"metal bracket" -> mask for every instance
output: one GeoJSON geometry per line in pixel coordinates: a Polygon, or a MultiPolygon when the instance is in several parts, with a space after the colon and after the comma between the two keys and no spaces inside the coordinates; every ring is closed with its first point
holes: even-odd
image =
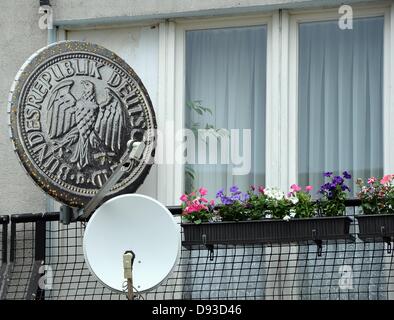
{"type": "Polygon", "coordinates": [[[381,234],[384,242],[387,244],[387,253],[390,254],[392,253],[392,250],[391,237],[386,235],[388,234],[386,232],[385,226],[381,226],[380,231],[381,234]]]}
{"type": "Polygon", "coordinates": [[[109,178],[102,186],[95,196],[88,202],[84,208],[80,209],[72,208],[68,206],[62,205],[60,209],[60,222],[64,224],[68,224],[73,221],[78,220],[87,220],[94,212],[97,208],[102,202],[107,194],[123,175],[126,172],[130,171],[133,167],[134,163],[140,161],[142,155],[146,145],[142,140],[142,142],[129,140],[127,144],[127,151],[125,155],[121,159],[119,164],[115,170],[109,178]]]}
{"type": "Polygon", "coordinates": [[[206,241],[206,234],[202,234],[202,237],[201,235],[203,245],[208,249],[209,253],[209,257],[210,261],[213,261],[214,259],[214,245],[210,244],[207,244],[206,241]]]}
{"type": "Polygon", "coordinates": [[[320,257],[322,256],[322,248],[323,250],[322,245],[323,241],[320,239],[318,239],[317,232],[316,228],[315,230],[314,228],[312,231],[312,237],[314,241],[317,246],[317,256],[320,257]]]}
{"type": "Polygon", "coordinates": [[[387,246],[387,254],[391,254],[392,252],[392,250],[391,237],[384,236],[383,239],[384,243],[385,242],[387,246]]]}
{"type": "Polygon", "coordinates": [[[208,245],[206,245],[207,250],[208,248],[209,253],[209,257],[210,261],[213,261],[214,259],[214,245],[210,244],[208,245]]]}
{"type": "Polygon", "coordinates": [[[322,256],[323,247],[322,244],[322,240],[314,240],[315,244],[316,242],[317,248],[317,256],[320,257],[322,256]]]}

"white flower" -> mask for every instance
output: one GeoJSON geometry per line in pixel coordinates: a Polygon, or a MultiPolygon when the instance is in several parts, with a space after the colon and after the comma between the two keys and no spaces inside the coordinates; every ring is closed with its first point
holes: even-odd
{"type": "Polygon", "coordinates": [[[266,213],[265,218],[270,219],[272,218],[272,214],[267,214],[266,213]]]}
{"type": "Polygon", "coordinates": [[[290,213],[290,217],[293,218],[297,215],[296,214],[295,210],[291,210],[290,213]]]}
{"type": "Polygon", "coordinates": [[[292,218],[288,215],[286,215],[283,219],[283,220],[288,221],[292,218]]]}
{"type": "Polygon", "coordinates": [[[297,204],[299,201],[299,200],[296,196],[292,196],[288,198],[293,204],[297,204]]]}
{"type": "Polygon", "coordinates": [[[283,192],[276,188],[266,188],[265,191],[265,195],[269,198],[277,200],[281,200],[285,198],[285,194],[283,192]]]}

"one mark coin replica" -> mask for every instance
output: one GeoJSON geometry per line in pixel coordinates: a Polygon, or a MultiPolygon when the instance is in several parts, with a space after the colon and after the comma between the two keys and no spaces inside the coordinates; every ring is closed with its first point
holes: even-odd
{"type": "Polygon", "coordinates": [[[154,155],[156,122],[153,108],[147,92],[140,79],[129,65],[114,53],[98,45],[76,41],[63,41],[41,49],[29,58],[18,73],[11,89],[8,110],[10,119],[11,135],[16,153],[27,172],[40,188],[60,202],[75,207],[81,207],[93,197],[113,172],[123,157],[127,156],[127,143],[130,139],[134,141],[144,141],[146,145],[142,156],[111,190],[109,196],[136,191],[150,170],[154,155]]]}

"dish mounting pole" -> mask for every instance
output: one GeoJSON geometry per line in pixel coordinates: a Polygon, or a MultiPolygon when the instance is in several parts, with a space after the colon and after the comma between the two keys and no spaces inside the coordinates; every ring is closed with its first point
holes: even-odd
{"type": "Polygon", "coordinates": [[[84,208],[80,209],[70,207],[66,205],[62,205],[60,208],[60,222],[63,224],[68,224],[73,221],[80,220],[87,220],[94,212],[103,201],[105,197],[122,176],[125,172],[129,171],[133,168],[133,164],[140,161],[142,155],[146,145],[145,142],[135,141],[129,140],[127,144],[127,150],[117,167],[107,181],[102,186],[94,197],[88,202],[84,208]]]}

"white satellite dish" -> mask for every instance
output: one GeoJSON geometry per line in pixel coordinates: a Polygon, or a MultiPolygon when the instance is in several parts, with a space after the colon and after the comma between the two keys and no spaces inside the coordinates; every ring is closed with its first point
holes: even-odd
{"type": "Polygon", "coordinates": [[[85,232],[83,242],[84,256],[90,271],[102,284],[115,291],[124,292],[124,282],[125,284],[123,258],[124,253],[131,250],[135,255],[132,272],[133,284],[134,288],[140,292],[148,291],[157,286],[168,277],[177,262],[180,249],[180,232],[172,215],[166,207],[159,202],[147,196],[136,194],[126,194],[112,198],[97,209],[88,222],[85,232]]]}

